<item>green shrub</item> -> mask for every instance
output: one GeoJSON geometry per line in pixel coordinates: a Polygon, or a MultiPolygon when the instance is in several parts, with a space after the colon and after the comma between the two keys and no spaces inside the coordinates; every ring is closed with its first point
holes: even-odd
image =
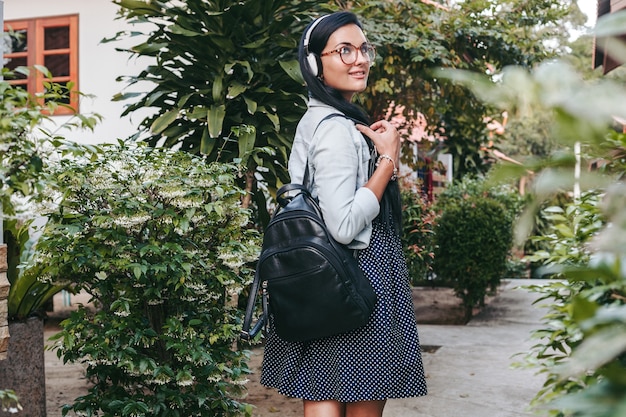
{"type": "Polygon", "coordinates": [[[461,180],[456,181],[445,188],[437,197],[435,205],[435,209],[440,212],[445,211],[447,207],[457,205],[459,201],[475,198],[487,198],[499,202],[506,211],[508,216],[512,218],[516,217],[522,210],[524,203],[524,199],[516,188],[506,184],[493,184],[483,177],[465,176],[461,180]]]}
{"type": "MultiPolygon", "coordinates": [[[[492,181],[487,177],[468,175],[446,187],[438,197],[433,208],[440,214],[445,211],[447,207],[456,205],[461,201],[472,199],[488,199],[499,202],[505,210],[508,217],[513,221],[518,218],[524,207],[526,198],[522,196],[516,187],[506,183],[499,184],[492,181]]],[[[510,252],[506,262],[506,270],[503,276],[512,277],[517,277],[528,276],[528,261],[523,259],[524,249],[520,247],[515,250],[510,252]]]]}
{"type": "Polygon", "coordinates": [[[256,258],[259,249],[258,234],[249,224],[249,211],[240,206],[242,190],[235,185],[236,166],[210,163],[186,153],[135,147],[106,145],[95,149],[90,158],[63,158],[49,174],[58,180],[42,211],[49,219],[37,244],[38,262],[26,272],[51,282],[74,284],[74,288],[88,293],[97,309],[80,308],[62,323],[62,331],[55,336],[57,353],[66,362],[86,363],[86,376],[93,384],[88,393],[63,408],[64,415],[70,411],[87,416],[233,416],[251,412],[251,406],[239,402],[247,372],[247,352],[232,347],[240,329],[242,315],[233,299],[251,280],[252,272],[246,265],[256,258]]]}
{"type": "Polygon", "coordinates": [[[549,206],[540,211],[540,216],[544,223],[543,234],[529,237],[535,247],[541,248],[526,257],[528,261],[538,266],[549,267],[555,265],[583,265],[589,262],[591,253],[589,243],[594,236],[604,227],[606,222],[601,211],[600,202],[603,191],[597,190],[592,190],[582,194],[579,199],[567,202],[562,206],[549,206]]]}
{"type": "MultiPolygon", "coordinates": [[[[439,195],[434,203],[430,203],[408,184],[403,184],[402,191],[403,215],[403,233],[402,238],[405,256],[413,285],[424,285],[454,287],[454,282],[449,276],[433,274],[433,266],[435,259],[436,224],[443,213],[465,201],[475,201],[486,199],[499,203],[506,217],[511,221],[519,214],[523,206],[524,199],[515,188],[505,185],[494,186],[481,177],[466,177],[450,185],[439,195]]],[[[506,268],[502,275],[513,273],[516,276],[525,275],[526,266],[518,257],[508,256],[506,262],[506,268]]],[[[507,242],[507,248],[511,248],[511,242],[507,242]]]]}
{"type": "Polygon", "coordinates": [[[500,203],[489,199],[472,198],[460,201],[457,205],[449,205],[441,215],[435,228],[434,272],[443,279],[451,281],[456,295],[462,300],[467,319],[471,319],[473,307],[484,305],[484,299],[489,290],[495,290],[506,270],[506,263],[512,242],[512,221],[500,203]]]}

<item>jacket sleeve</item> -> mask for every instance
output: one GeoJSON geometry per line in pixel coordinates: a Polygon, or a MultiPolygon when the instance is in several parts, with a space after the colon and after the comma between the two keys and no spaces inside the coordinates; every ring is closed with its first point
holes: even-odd
{"type": "Polygon", "coordinates": [[[358,154],[351,131],[353,127],[339,121],[330,119],[319,126],[315,134],[310,150],[310,160],[313,173],[314,194],[318,197],[323,216],[330,233],[337,241],[343,244],[350,244],[365,229],[371,226],[372,220],[377,216],[380,206],[376,197],[373,192],[361,184],[357,184],[357,172],[362,163],[362,156],[358,154]]]}

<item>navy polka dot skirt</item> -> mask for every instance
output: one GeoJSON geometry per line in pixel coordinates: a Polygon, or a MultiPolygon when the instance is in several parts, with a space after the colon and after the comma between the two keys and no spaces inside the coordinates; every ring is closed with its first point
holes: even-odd
{"type": "Polygon", "coordinates": [[[359,253],[359,264],[372,283],[378,298],[376,307],[368,324],[360,329],[323,339],[292,343],[281,340],[275,333],[270,320],[263,360],[261,382],[265,386],[276,388],[282,395],[316,401],[331,400],[350,402],[421,396],[427,392],[408,274],[399,238],[375,220],[370,246],[359,253]]]}

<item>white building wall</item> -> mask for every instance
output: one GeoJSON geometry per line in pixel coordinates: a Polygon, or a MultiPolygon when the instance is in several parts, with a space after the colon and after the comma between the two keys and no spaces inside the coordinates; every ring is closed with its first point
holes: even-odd
{"type": "MultiPolygon", "coordinates": [[[[80,112],[84,114],[97,113],[103,116],[103,121],[99,123],[94,132],[88,131],[76,131],[63,134],[67,139],[83,143],[113,142],[119,138],[124,139],[136,132],[138,124],[149,111],[135,112],[129,116],[121,118],[126,102],[113,102],[111,97],[127,88],[125,82],[117,82],[116,77],[124,75],[136,75],[151,62],[146,58],[130,58],[129,54],[114,49],[131,46],[140,42],[139,38],[117,42],[101,43],[102,39],[109,38],[130,27],[125,20],[116,20],[117,6],[110,0],[4,0],[4,21],[21,19],[79,14],[79,74],[78,87],[81,92],[95,96],[81,99],[80,112]]],[[[69,118],[65,116],[53,116],[54,122],[58,126],[69,118]]],[[[135,30],[147,30],[141,26],[135,30]]],[[[150,87],[144,85],[143,91],[150,87]]],[[[140,87],[133,87],[134,92],[140,87]]]]}

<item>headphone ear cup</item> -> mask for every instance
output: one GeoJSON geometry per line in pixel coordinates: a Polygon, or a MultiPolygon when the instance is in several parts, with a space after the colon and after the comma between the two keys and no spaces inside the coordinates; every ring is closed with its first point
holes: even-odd
{"type": "Polygon", "coordinates": [[[316,54],[312,53],[309,53],[306,58],[309,68],[309,70],[313,76],[317,77],[319,75],[319,71],[321,66],[319,65],[318,60],[319,60],[316,54]]]}

